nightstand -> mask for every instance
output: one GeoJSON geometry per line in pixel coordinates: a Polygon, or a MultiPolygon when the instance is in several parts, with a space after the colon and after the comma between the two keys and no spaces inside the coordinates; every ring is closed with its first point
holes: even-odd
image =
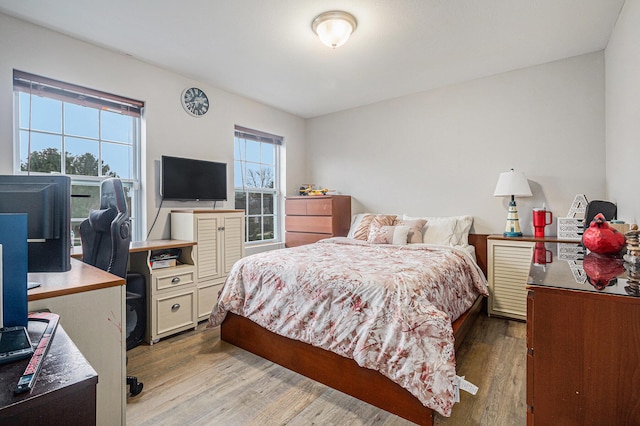
{"type": "Polygon", "coordinates": [[[487,242],[487,257],[488,261],[487,274],[489,289],[488,316],[498,316],[525,321],[527,310],[527,293],[526,286],[534,254],[538,261],[537,263],[551,262],[552,259],[544,248],[544,243],[563,242],[576,244],[576,241],[561,240],[555,237],[505,237],[501,235],[489,235],[487,242]]]}

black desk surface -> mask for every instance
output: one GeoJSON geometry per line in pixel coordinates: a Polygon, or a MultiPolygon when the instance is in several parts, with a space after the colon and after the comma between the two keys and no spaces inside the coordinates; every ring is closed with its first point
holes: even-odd
{"type": "MultiPolygon", "coordinates": [[[[95,387],[98,381],[98,375],[59,324],[47,355],[32,392],[15,395],[14,390],[30,359],[20,360],[5,364],[0,364],[0,424],[9,419],[30,419],[47,416],[46,423],[51,424],[61,423],[76,415],[75,411],[82,411],[83,407],[78,407],[76,403],[80,402],[74,394],[79,391],[88,395],[93,391],[94,399],[93,414],[95,419],[95,387]],[[58,412],[62,413],[66,405],[62,401],[72,403],[66,406],[66,417],[52,418],[51,408],[55,408],[53,416],[58,412]]],[[[33,344],[37,344],[45,328],[45,323],[29,322],[29,334],[33,344]]],[[[31,425],[39,422],[26,421],[31,425]]],[[[87,405],[85,400],[82,405],[87,405]]]]}

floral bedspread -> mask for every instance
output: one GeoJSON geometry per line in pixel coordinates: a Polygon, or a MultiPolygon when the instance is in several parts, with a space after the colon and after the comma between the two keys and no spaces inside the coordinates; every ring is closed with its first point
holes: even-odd
{"type": "Polygon", "coordinates": [[[273,332],[317,346],[355,360],[360,366],[376,370],[408,390],[426,406],[446,416],[450,415],[454,399],[455,352],[452,322],[471,306],[479,294],[487,295],[486,280],[475,263],[467,254],[454,249],[417,244],[404,246],[352,244],[344,240],[329,240],[294,248],[266,252],[240,259],[232,269],[209,319],[210,325],[220,325],[229,311],[242,316],[273,332]]]}

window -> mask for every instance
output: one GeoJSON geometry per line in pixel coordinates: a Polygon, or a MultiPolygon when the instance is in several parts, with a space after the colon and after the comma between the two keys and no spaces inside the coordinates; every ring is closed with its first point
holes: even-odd
{"type": "Polygon", "coordinates": [[[74,245],[80,245],[79,227],[81,222],[88,217],[90,209],[100,209],[100,182],[106,178],[115,177],[121,179],[126,193],[132,225],[133,239],[138,240],[142,239],[139,190],[140,186],[140,151],[142,102],[133,100],[14,70],[14,106],[15,110],[14,163],[14,174],[43,174],[52,173],[69,175],[72,181],[71,223],[74,234],[74,245]]]}
{"type": "Polygon", "coordinates": [[[250,243],[280,241],[280,237],[278,228],[279,206],[279,181],[280,177],[279,162],[279,149],[283,141],[282,137],[236,126],[234,142],[234,168],[235,208],[245,210],[246,233],[246,242],[250,243]]]}

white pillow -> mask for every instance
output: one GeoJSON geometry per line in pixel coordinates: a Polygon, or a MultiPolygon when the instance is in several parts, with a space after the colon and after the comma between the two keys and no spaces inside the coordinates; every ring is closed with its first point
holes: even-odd
{"type": "Polygon", "coordinates": [[[406,215],[402,215],[404,220],[408,220],[423,219],[428,221],[423,228],[423,242],[428,244],[449,245],[453,246],[460,245],[468,245],[468,234],[473,223],[473,216],[433,217],[411,217],[406,215]]]}
{"type": "Polygon", "coordinates": [[[468,245],[468,236],[471,228],[473,224],[473,216],[457,216],[457,224],[455,233],[458,239],[457,245],[468,245]]]}

